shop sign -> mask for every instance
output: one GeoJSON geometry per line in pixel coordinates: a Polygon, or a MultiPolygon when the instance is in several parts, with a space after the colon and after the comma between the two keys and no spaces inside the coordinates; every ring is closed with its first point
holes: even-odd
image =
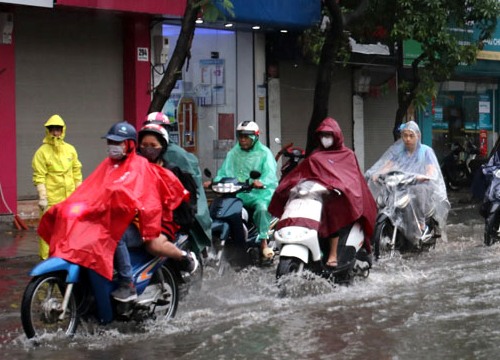
{"type": "Polygon", "coordinates": [[[21,5],[25,5],[41,7],[53,8],[53,5],[54,1],[52,0],[2,0],[0,3],[5,3],[21,5]]]}

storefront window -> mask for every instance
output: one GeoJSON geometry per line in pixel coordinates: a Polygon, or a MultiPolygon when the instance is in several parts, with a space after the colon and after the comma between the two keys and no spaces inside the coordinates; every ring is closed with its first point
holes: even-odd
{"type": "Polygon", "coordinates": [[[473,82],[466,82],[450,81],[442,84],[438,95],[432,106],[432,145],[439,159],[441,159],[449,153],[452,147],[460,145],[466,148],[471,145],[477,147],[482,155],[486,155],[492,147],[494,126],[493,105],[495,88],[493,85],[473,82]]]}

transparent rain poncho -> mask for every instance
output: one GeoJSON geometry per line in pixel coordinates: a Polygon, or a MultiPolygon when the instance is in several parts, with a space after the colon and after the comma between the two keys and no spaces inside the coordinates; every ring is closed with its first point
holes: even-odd
{"type": "Polygon", "coordinates": [[[405,234],[410,241],[418,238],[420,229],[425,225],[425,221],[432,217],[439,224],[440,228],[444,230],[450,205],[448,201],[445,185],[438,161],[432,148],[421,143],[421,135],[419,127],[413,120],[401,125],[400,132],[411,131],[416,135],[416,144],[413,153],[409,150],[401,138],[390,146],[381,157],[365,174],[370,189],[379,207],[379,211],[385,213],[405,234]],[[402,172],[409,179],[414,178],[408,184],[400,186],[399,197],[403,196],[403,192],[409,195],[411,211],[400,211],[393,201],[387,199],[389,191],[388,186],[381,181],[389,173],[395,171],[402,172]]]}

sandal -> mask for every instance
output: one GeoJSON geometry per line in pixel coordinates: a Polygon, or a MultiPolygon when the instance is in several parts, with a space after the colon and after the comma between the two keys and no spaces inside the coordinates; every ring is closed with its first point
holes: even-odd
{"type": "Polygon", "coordinates": [[[274,251],[269,247],[264,247],[266,248],[262,249],[262,255],[264,259],[272,259],[274,256],[274,251]]]}

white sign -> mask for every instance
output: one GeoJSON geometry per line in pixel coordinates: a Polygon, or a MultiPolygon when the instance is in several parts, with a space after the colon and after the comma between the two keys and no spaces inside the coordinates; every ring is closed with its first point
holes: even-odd
{"type": "Polygon", "coordinates": [[[143,61],[148,62],[149,60],[149,49],[146,47],[138,47],[137,50],[137,61],[143,61]]]}
{"type": "Polygon", "coordinates": [[[54,1],[52,0],[0,0],[0,4],[2,3],[6,3],[22,5],[26,5],[42,7],[53,8],[53,5],[54,1]]]}
{"type": "Polygon", "coordinates": [[[479,113],[484,113],[489,114],[490,112],[490,102],[488,101],[479,101],[479,113]]]}

